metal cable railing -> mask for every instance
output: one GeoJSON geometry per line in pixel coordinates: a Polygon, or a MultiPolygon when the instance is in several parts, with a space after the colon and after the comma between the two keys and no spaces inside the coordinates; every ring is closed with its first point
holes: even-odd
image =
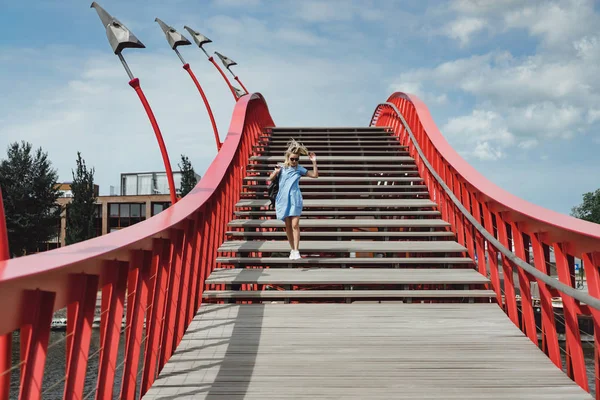
{"type": "Polygon", "coordinates": [[[395,104],[388,102],[378,104],[378,108],[384,106],[389,107],[394,110],[400,120],[421,160],[432,176],[443,189],[454,205],[477,231],[482,235],[484,239],[494,247],[504,256],[510,261],[538,280],[559,291],[597,310],[600,310],[600,299],[597,298],[573,288],[543,273],[533,266],[522,260],[508,249],[479,223],[464,206],[431,165],[420,147],[410,127],[403,116],[398,109],[395,104]]]}

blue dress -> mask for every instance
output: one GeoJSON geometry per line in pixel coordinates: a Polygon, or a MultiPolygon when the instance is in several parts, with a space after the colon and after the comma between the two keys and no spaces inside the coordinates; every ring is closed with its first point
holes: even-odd
{"type": "Polygon", "coordinates": [[[300,216],[302,211],[303,203],[302,195],[299,186],[299,181],[302,176],[306,175],[307,169],[300,165],[295,168],[291,167],[282,167],[279,176],[279,190],[276,199],[276,218],[284,221],[286,217],[295,216],[300,216]]]}

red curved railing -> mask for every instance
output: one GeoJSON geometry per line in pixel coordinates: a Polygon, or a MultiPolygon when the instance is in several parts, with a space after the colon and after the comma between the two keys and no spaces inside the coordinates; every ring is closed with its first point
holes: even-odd
{"type": "Polygon", "coordinates": [[[450,223],[458,241],[468,249],[468,254],[477,261],[479,271],[489,277],[498,302],[513,322],[538,346],[538,341],[531,292],[531,282],[536,282],[539,288],[542,341],[540,347],[558,368],[562,368],[562,364],[552,297],[562,298],[566,341],[565,368],[568,375],[585,390],[589,391],[578,318],[579,315],[592,315],[594,330],[596,399],[600,399],[599,360],[598,352],[600,341],[600,225],[591,223],[545,209],[520,199],[496,186],[471,167],[448,143],[437,128],[426,106],[416,96],[398,92],[390,96],[386,102],[377,106],[371,121],[372,126],[389,127],[410,150],[433,199],[439,204],[443,219],[450,223]],[[589,291],[575,290],[575,259],[581,259],[589,291]],[[556,268],[558,279],[551,277],[551,266],[556,268]],[[551,249],[554,253],[555,265],[550,262],[551,249]],[[516,295],[515,285],[519,286],[520,296],[516,295]],[[504,278],[503,285],[500,279],[500,267],[504,278]]]}
{"type": "Polygon", "coordinates": [[[176,348],[194,315],[200,306],[205,279],[215,267],[216,251],[224,239],[227,224],[231,218],[235,202],[239,197],[248,159],[261,131],[274,125],[264,98],[259,93],[241,98],[235,105],[229,131],[221,149],[196,187],[176,204],[150,219],[114,233],[55,250],[0,262],[0,302],[3,308],[0,320],[0,360],[10,360],[11,335],[18,330],[20,335],[20,362],[8,370],[0,371],[0,400],[8,399],[7,375],[18,370],[20,374],[19,399],[40,399],[48,388],[42,386],[52,316],[54,311],[67,307],[66,374],[64,380],[64,399],[82,399],[87,365],[92,362],[97,362],[96,399],[112,399],[116,372],[122,375],[120,398],[133,399],[136,394],[136,381],[141,373],[141,395],[146,392],[176,348]],[[89,354],[97,291],[102,289],[99,354],[89,354]],[[125,304],[126,306],[125,351],[122,363],[117,358],[125,304]],[[137,365],[143,352],[142,365],[137,365]]]}

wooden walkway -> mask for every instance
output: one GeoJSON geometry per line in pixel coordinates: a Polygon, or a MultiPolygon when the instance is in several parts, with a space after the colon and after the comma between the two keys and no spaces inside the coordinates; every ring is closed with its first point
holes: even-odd
{"type": "Polygon", "coordinates": [[[305,399],[373,400],[382,399],[588,399],[592,398],[557,368],[509,319],[498,305],[488,277],[480,274],[466,250],[444,219],[417,171],[415,161],[384,128],[276,128],[262,136],[243,178],[241,198],[237,200],[220,246],[215,268],[206,279],[202,306],[175,352],[144,399],[210,399],[214,400],[305,399]],[[302,178],[300,184],[305,198],[301,222],[301,260],[290,260],[290,246],[266,195],[266,176],[283,157],[281,153],[290,136],[304,142],[318,153],[320,175],[319,179],[302,178]]]}
{"type": "Polygon", "coordinates": [[[212,399],[216,400],[303,399],[362,399],[367,400],[386,399],[538,399],[575,400],[592,398],[558,369],[512,324],[496,304],[327,304],[203,305],[176,351],[144,399],[212,399]]]}

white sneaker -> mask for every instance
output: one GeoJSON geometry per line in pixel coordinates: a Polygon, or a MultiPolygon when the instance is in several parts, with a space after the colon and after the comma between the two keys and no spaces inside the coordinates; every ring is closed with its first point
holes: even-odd
{"type": "Polygon", "coordinates": [[[292,250],[291,254],[290,255],[290,259],[292,260],[296,260],[301,259],[301,256],[298,250],[292,250]]]}
{"type": "Polygon", "coordinates": [[[289,257],[287,257],[291,260],[293,260],[295,255],[295,250],[291,250],[290,253],[289,257]]]}

